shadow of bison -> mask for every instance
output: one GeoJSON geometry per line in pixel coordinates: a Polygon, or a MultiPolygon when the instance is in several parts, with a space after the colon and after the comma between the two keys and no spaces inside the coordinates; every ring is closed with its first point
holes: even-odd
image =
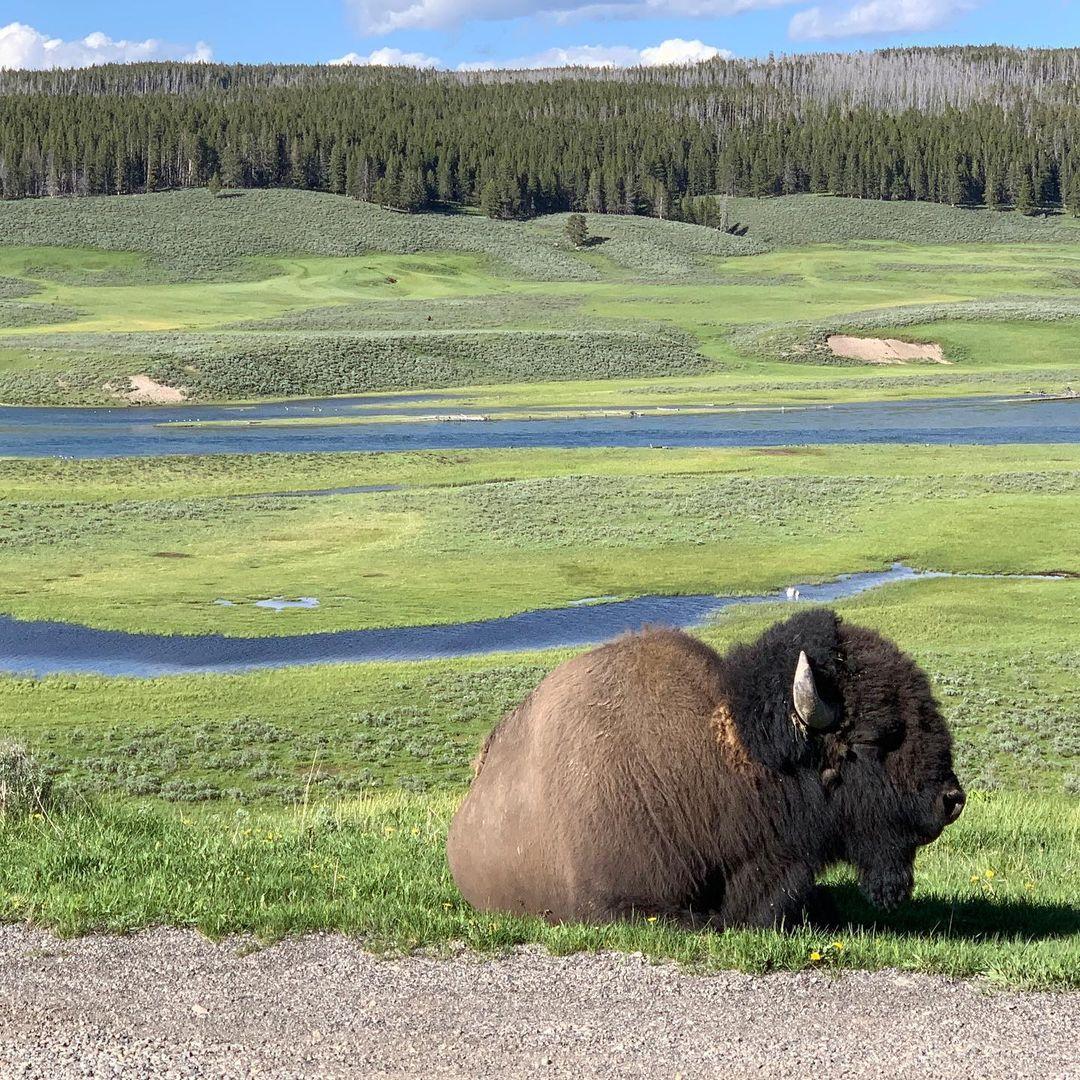
{"type": "Polygon", "coordinates": [[[550,921],[603,921],[656,914],[692,926],[771,925],[831,915],[814,880],[827,865],[845,861],[855,866],[864,895],[879,908],[889,909],[911,896],[916,848],[937,838],[963,809],[965,797],[953,770],[950,736],[924,674],[912,659],[874,631],[845,624],[831,611],[817,608],[774,626],[753,644],[735,647],[723,656],[685,633],[660,628],[629,635],[561,664],[493,730],[477,759],[474,781],[450,828],[447,858],[464,897],[477,908],[543,916],[550,921]]]}

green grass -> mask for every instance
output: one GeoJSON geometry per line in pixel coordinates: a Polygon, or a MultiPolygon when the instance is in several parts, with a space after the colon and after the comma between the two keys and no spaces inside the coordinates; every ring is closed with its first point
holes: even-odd
{"type": "MultiPolygon", "coordinates": [[[[468,780],[469,761],[493,723],[568,653],[558,652],[409,663],[346,664],[229,675],[177,676],[146,680],[73,675],[38,679],[0,677],[0,730],[27,744],[53,772],[77,780],[82,790],[194,803],[224,798],[244,802],[293,802],[303,797],[311,776],[310,798],[324,802],[370,790],[457,789],[468,780]]],[[[992,582],[968,579],[901,584],[835,605],[851,621],[877,628],[911,652],[926,669],[957,736],[958,769],[965,783],[983,789],[1018,788],[1080,794],[1080,692],[1074,675],[1080,656],[1071,628],[1080,582],[992,582]]],[[[703,630],[704,638],[721,648],[752,638],[791,609],[783,604],[731,611],[703,630]]]]}
{"type": "MultiPolygon", "coordinates": [[[[1053,390],[1080,381],[1080,233],[1068,223],[927,206],[815,198],[735,201],[733,217],[751,226],[747,238],[643,219],[589,219],[602,244],[572,252],[557,217],[521,224],[436,215],[413,218],[310,192],[251,192],[223,200],[195,192],[98,200],[23,201],[0,216],[0,401],[110,403],[128,375],[145,371],[208,399],[450,386],[434,412],[767,404],[1053,390]],[[876,369],[839,363],[821,348],[835,330],[940,342],[953,366],[876,369]]],[[[447,819],[468,778],[468,761],[492,723],[569,653],[565,651],[407,664],[343,665],[156,679],[0,676],[0,731],[28,746],[57,785],[59,803],[44,817],[0,817],[0,920],[27,920],[69,932],[169,924],[264,935],[339,928],[382,950],[541,943],[557,951],[618,947],[710,968],[886,967],[988,977],[1008,985],[1076,987],[1080,960],[1076,899],[1080,652],[1074,629],[1080,579],[1049,581],[946,579],[894,586],[836,605],[844,616],[888,634],[924,665],[955,734],[958,772],[974,795],[961,822],[920,856],[916,901],[876,923],[842,871],[830,876],[851,927],[834,937],[810,930],[686,934],[660,924],[562,928],[469,912],[453,888],[442,857],[447,819]]],[[[476,619],[603,594],[757,592],[899,561],[963,573],[1080,573],[1074,531],[1080,452],[1073,446],[528,451],[181,458],[116,461],[0,460],[0,566],[4,613],[158,632],[284,633],[476,619]],[[366,484],[404,484],[404,490],[324,499],[285,498],[281,491],[366,484]],[[320,596],[320,609],[270,614],[247,602],[272,594],[320,596]]],[[[719,649],[752,638],[790,606],[734,609],[701,631],[719,649]]]]}
{"type": "Polygon", "coordinates": [[[661,593],[757,593],[904,561],[918,568],[966,573],[1079,572],[1070,511],[1080,490],[1080,451],[1073,447],[888,447],[788,450],[504,451],[141,461],[0,462],[0,572],[9,582],[4,609],[21,618],[57,618],[106,628],[175,633],[277,634],[462,621],[560,605],[586,596],[661,593]],[[273,495],[276,490],[404,483],[405,490],[312,499],[273,495]],[[320,597],[320,608],[273,613],[253,607],[250,601],[275,595],[320,597]]]}
{"type": "Polygon", "coordinates": [[[320,811],[176,815],[108,803],[15,823],[0,820],[0,919],[29,921],[72,933],[100,929],[126,931],[161,923],[197,928],[212,936],[249,931],[269,940],[288,933],[333,929],[360,936],[367,947],[382,951],[442,950],[454,943],[489,952],[535,941],[558,953],[612,948],[672,959],[707,970],[734,967],[751,971],[880,968],[988,977],[1001,984],[1064,989],[1080,985],[1080,940],[1076,929],[1077,806],[1058,799],[998,795],[973,799],[961,821],[919,856],[915,898],[891,916],[876,916],[857,895],[846,872],[829,877],[849,926],[829,934],[802,925],[781,933],[769,931],[684,932],[659,923],[550,927],[536,920],[474,913],[463,903],[446,870],[443,844],[453,797],[378,796],[320,811]]]}
{"type": "Polygon", "coordinates": [[[437,387],[505,386],[488,394],[507,404],[530,394],[522,383],[574,384],[553,393],[573,406],[604,395],[608,404],[628,406],[646,382],[700,405],[717,393],[744,400],[828,399],[1020,389],[1032,375],[1059,387],[1080,377],[1075,331],[1080,311],[1080,230],[1053,221],[919,204],[890,204],[814,197],[736,202],[737,217],[753,224],[748,238],[656,219],[592,217],[590,227],[601,242],[580,251],[568,247],[561,215],[526,223],[488,221],[474,215],[398,215],[342,198],[301,192],[255,191],[219,200],[194,192],[79,200],[26,200],[7,208],[0,229],[0,401],[38,404],[115,402],[132,374],[148,373],[205,401],[437,387]],[[823,345],[829,332],[887,329],[943,340],[952,368],[883,370],[837,362],[823,345]],[[1036,336],[1003,354],[988,327],[1022,320],[1036,336]]]}
{"type": "Polygon", "coordinates": [[[774,247],[799,247],[809,244],[846,244],[870,241],[900,241],[916,245],[1077,243],[1077,223],[1065,215],[1031,218],[1015,212],[1005,213],[916,202],[884,202],[828,196],[789,196],[766,199],[740,198],[731,199],[730,220],[749,227],[749,237],[774,247]]]}

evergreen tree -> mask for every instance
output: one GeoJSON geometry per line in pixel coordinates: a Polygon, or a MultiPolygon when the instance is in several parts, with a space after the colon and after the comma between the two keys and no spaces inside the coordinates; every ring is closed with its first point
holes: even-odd
{"type": "Polygon", "coordinates": [[[158,186],[158,160],[160,153],[160,142],[156,137],[152,137],[148,145],[145,182],[145,191],[149,193],[155,191],[158,186]]]}
{"type": "Polygon", "coordinates": [[[584,245],[589,235],[586,218],[581,214],[574,213],[569,215],[566,221],[565,230],[567,238],[573,246],[579,248],[584,245]]]}
{"type": "Polygon", "coordinates": [[[596,214],[604,213],[604,205],[602,179],[599,170],[590,172],[586,200],[586,208],[588,212],[596,214]]]}
{"type": "Polygon", "coordinates": [[[336,140],[331,150],[328,162],[328,186],[331,193],[338,194],[344,194],[347,186],[345,155],[340,142],[336,140]]]}
{"type": "Polygon", "coordinates": [[[971,178],[967,164],[960,155],[956,155],[948,172],[947,182],[948,202],[954,206],[960,206],[967,205],[971,200],[971,178]]]}
{"type": "Polygon", "coordinates": [[[348,157],[347,162],[345,188],[346,193],[353,198],[359,198],[360,182],[360,164],[359,155],[355,153],[351,153],[348,157]]]}
{"type": "Polygon", "coordinates": [[[755,198],[760,198],[770,193],[771,181],[764,153],[759,150],[752,159],[749,194],[755,198]]]}
{"type": "Polygon", "coordinates": [[[1027,216],[1032,216],[1037,212],[1038,208],[1034,198],[1032,181],[1029,173],[1025,171],[1021,176],[1016,201],[1016,210],[1027,216]]]}
{"type": "Polygon", "coordinates": [[[1067,210],[1072,216],[1080,218],[1080,164],[1073,166],[1071,178],[1065,201],[1065,206],[1067,210]]]}
{"type": "Polygon", "coordinates": [[[211,176],[206,186],[208,191],[212,197],[217,198],[220,194],[222,190],[222,185],[219,174],[215,171],[211,176]]]}
{"type": "Polygon", "coordinates": [[[499,218],[501,214],[502,204],[498,186],[494,180],[488,180],[482,190],[480,200],[480,208],[488,218],[499,218]]]}
{"type": "Polygon", "coordinates": [[[227,142],[221,156],[219,180],[224,187],[231,188],[239,188],[244,186],[245,180],[245,173],[244,166],[236,146],[234,142],[227,142]]]}

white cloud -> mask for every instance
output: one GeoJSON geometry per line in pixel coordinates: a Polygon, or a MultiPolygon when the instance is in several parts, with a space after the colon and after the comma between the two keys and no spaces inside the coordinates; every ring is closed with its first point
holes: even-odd
{"type": "Polygon", "coordinates": [[[708,45],[697,39],[691,40],[675,38],[666,40],[658,45],[641,50],[641,63],[647,66],[660,66],[670,64],[683,64],[696,63],[719,57],[729,60],[733,55],[732,51],[708,45]]]}
{"type": "Polygon", "coordinates": [[[971,10],[974,6],[974,0],[867,0],[847,9],[825,9],[816,6],[795,14],[789,24],[789,37],[798,40],[817,39],[889,33],[926,31],[941,26],[956,15],[971,10]]]}
{"type": "Polygon", "coordinates": [[[458,65],[458,71],[476,71],[500,69],[537,69],[569,66],[600,67],[658,66],[668,64],[694,63],[718,57],[729,58],[733,55],[729,50],[720,49],[697,40],[689,41],[677,38],[667,40],[655,46],[638,49],[630,46],[614,45],[588,45],[552,48],[530,56],[500,61],[468,62],[458,65]]]}
{"type": "Polygon", "coordinates": [[[363,55],[351,52],[337,59],[329,61],[329,65],[388,66],[407,66],[421,68],[436,68],[442,66],[442,62],[437,58],[417,52],[409,52],[391,47],[384,47],[375,50],[369,54],[363,55]]]}
{"type": "Polygon", "coordinates": [[[542,15],[564,22],[586,18],[613,17],[617,18],[712,17],[726,16],[749,10],[784,6],[798,0],[346,0],[365,33],[382,34],[409,28],[445,28],[470,20],[502,21],[523,17],[542,15]]]}
{"type": "Polygon", "coordinates": [[[554,47],[529,56],[497,61],[464,62],[458,65],[459,71],[475,71],[505,69],[518,70],[571,66],[598,67],[630,66],[638,62],[640,57],[638,50],[625,46],[584,46],[554,47]]]}
{"type": "Polygon", "coordinates": [[[139,42],[112,39],[102,32],[91,33],[81,40],[69,41],[49,37],[30,26],[15,21],[0,28],[0,68],[15,69],[39,69],[61,67],[84,67],[96,64],[159,60],[211,61],[213,55],[210,47],[203,41],[193,46],[173,44],[156,39],[149,39],[139,42]]]}

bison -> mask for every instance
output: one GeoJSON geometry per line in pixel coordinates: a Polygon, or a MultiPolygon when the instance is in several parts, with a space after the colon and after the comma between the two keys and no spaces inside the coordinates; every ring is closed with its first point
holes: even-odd
{"type": "Polygon", "coordinates": [[[950,736],[924,674],[912,659],[875,631],[845,623],[830,609],[813,609],[773,626],[752,644],[736,646],[723,656],[684,632],[659,628],[628,635],[563,663],[496,726],[479,754],[470,791],[453,819],[448,838],[448,864],[463,895],[476,908],[542,916],[550,921],[600,922],[643,916],[669,917],[692,926],[773,926],[815,916],[824,897],[814,878],[831,863],[851,863],[868,900],[886,910],[911,896],[915,852],[958,818],[966,798],[953,770],[950,736]]]}

